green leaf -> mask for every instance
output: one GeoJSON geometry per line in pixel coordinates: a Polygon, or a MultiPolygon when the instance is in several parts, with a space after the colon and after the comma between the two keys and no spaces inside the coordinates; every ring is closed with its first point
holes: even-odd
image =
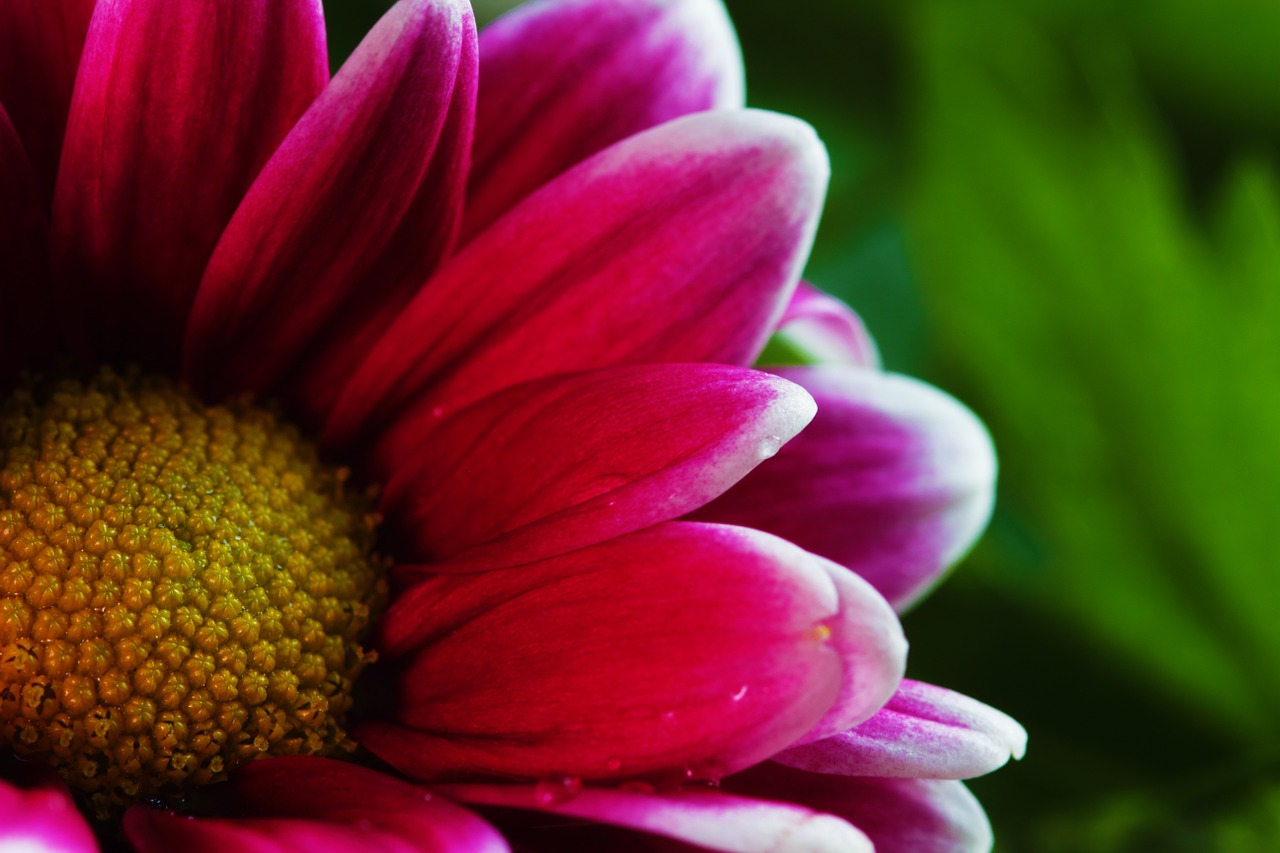
{"type": "Polygon", "coordinates": [[[1274,770],[1280,746],[1275,720],[1280,717],[1280,393],[1280,187],[1265,156],[1236,158],[1206,204],[1194,203],[1172,139],[1144,91],[1128,45],[1106,29],[1051,30],[1005,5],[980,8],[939,2],[918,6],[912,22],[919,83],[907,221],[908,244],[929,320],[936,380],[975,408],[989,425],[1002,461],[1001,499],[989,538],[908,630],[926,673],[956,673],[966,655],[1012,671],[974,673],[982,697],[1020,716],[1032,734],[1028,762],[990,780],[992,814],[1012,819],[1014,844],[1028,850],[1265,849],[1230,840],[1272,827],[1215,815],[1198,824],[1189,805],[1238,783],[1244,756],[1274,770]],[[929,612],[955,608],[967,602],[963,620],[929,612]],[[938,649],[949,631],[962,650],[938,649]],[[1000,788],[1023,773],[1022,791],[1000,788]],[[1039,816],[1009,817],[1019,807],[1039,816]]]}

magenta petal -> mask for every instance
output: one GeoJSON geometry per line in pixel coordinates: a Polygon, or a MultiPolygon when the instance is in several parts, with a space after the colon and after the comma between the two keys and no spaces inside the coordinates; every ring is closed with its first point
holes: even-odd
{"type": "Polygon", "coordinates": [[[459,223],[473,119],[476,53],[474,20],[465,0],[400,0],[373,29],[283,144],[244,200],[218,246],[201,286],[187,331],[184,354],[186,377],[216,396],[241,391],[286,390],[306,413],[316,418],[371,343],[451,247],[459,223]]]}
{"type": "Polygon", "coordinates": [[[641,776],[715,778],[764,759],[814,727],[844,690],[848,677],[864,681],[868,692],[891,694],[905,660],[905,641],[888,605],[864,584],[867,602],[845,602],[823,561],[780,539],[751,530],[710,525],[670,523],[516,569],[432,578],[403,593],[380,623],[377,645],[391,663],[399,692],[390,724],[368,724],[356,732],[362,744],[406,773],[422,779],[479,775],[538,778],[562,775],[587,779],[614,779],[641,776]],[[877,607],[882,615],[872,636],[858,620],[877,607]]]}
{"type": "Polygon", "coordinates": [[[725,789],[739,794],[789,801],[841,817],[863,831],[874,842],[876,853],[984,853],[991,850],[993,841],[991,827],[979,803],[960,781],[942,780],[847,777],[810,773],[768,762],[724,781],[725,789]]]}
{"type": "Polygon", "coordinates": [[[449,413],[505,387],[551,374],[623,364],[684,361],[746,364],[752,362],[785,306],[811,242],[825,188],[827,167],[824,149],[806,124],[774,113],[745,111],[699,114],[670,122],[613,146],[557,178],[520,204],[446,265],[394,323],[346,387],[325,432],[333,447],[384,426],[411,401],[421,406],[395,427],[410,432],[436,409],[449,413]]]}
{"type": "Polygon", "coordinates": [[[204,267],[221,233],[244,194],[278,144],[321,89],[328,76],[323,23],[319,0],[100,0],[90,26],[71,109],[54,204],[54,243],[70,298],[85,306],[80,334],[97,355],[171,364],[178,355],[182,331],[204,267]]]}
{"type": "Polygon", "coordinates": [[[21,853],[96,853],[98,849],[93,834],[77,810],[74,803],[62,783],[51,772],[38,785],[31,787],[19,787],[0,779],[0,850],[21,853]]]}
{"type": "Polygon", "coordinates": [[[405,546],[396,552],[425,560],[446,559],[471,548],[451,566],[473,570],[534,561],[681,516],[723,492],[800,430],[813,416],[813,401],[801,388],[774,376],[742,368],[711,365],[658,365],[610,369],[548,378],[506,389],[449,418],[436,430],[392,451],[386,467],[392,472],[381,502],[393,535],[405,546]]]}
{"type": "Polygon", "coordinates": [[[1003,766],[1010,758],[1021,758],[1026,748],[1027,733],[1016,721],[997,710],[961,694],[921,682],[904,680],[893,698],[869,720],[845,732],[779,753],[773,759],[784,765],[819,773],[842,775],[960,779],[983,775],[1003,766]]]}
{"type": "Polygon", "coordinates": [[[688,113],[743,106],[743,61],[731,24],[720,0],[544,0],[525,4],[487,27],[480,35],[481,70],[473,169],[469,180],[464,239],[470,239],[530,192],[580,161],[622,139],[688,113]]]}
{"type": "Polygon", "coordinates": [[[503,853],[509,849],[499,833],[481,818],[422,789],[373,770],[346,763],[316,757],[292,756],[251,762],[234,773],[226,796],[235,803],[224,811],[237,815],[235,819],[191,819],[139,805],[125,814],[124,827],[128,838],[141,853],[169,853],[176,850],[198,853],[313,851],[317,853],[455,853],[503,853]]]}
{"type": "Polygon", "coordinates": [[[0,3],[0,102],[16,128],[30,159],[39,191],[42,212],[51,202],[74,84],[87,29],[96,0],[6,0],[0,3]]]}
{"type": "Polygon", "coordinates": [[[850,307],[840,300],[823,292],[807,282],[801,281],[780,322],[776,335],[780,337],[793,349],[805,355],[807,361],[825,364],[842,364],[878,369],[881,363],[877,346],[861,319],[850,307]]]}
{"type": "Polygon", "coordinates": [[[775,457],[713,503],[693,515],[700,520],[740,524],[772,532],[850,568],[870,581],[900,611],[922,596],[971,545],[986,525],[993,503],[996,462],[988,433],[971,412],[952,398],[917,380],[849,367],[825,366],[778,370],[778,374],[810,390],[819,406],[814,422],[775,457]]]}
{"type": "Polygon", "coordinates": [[[0,106],[0,256],[6,268],[0,278],[0,383],[17,371],[40,361],[42,356],[54,348],[58,340],[58,328],[46,299],[48,294],[48,256],[45,208],[23,146],[4,109],[0,106]]]}
{"type": "Polygon", "coordinates": [[[844,820],[800,806],[704,791],[658,794],[624,790],[583,789],[567,796],[550,794],[548,786],[463,784],[438,786],[438,790],[452,798],[471,805],[536,811],[643,831],[723,853],[776,853],[780,851],[804,851],[808,853],[873,853],[871,842],[844,820]]]}

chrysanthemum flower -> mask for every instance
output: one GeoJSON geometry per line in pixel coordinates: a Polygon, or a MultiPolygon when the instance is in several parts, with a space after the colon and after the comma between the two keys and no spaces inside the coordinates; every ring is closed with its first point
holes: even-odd
{"type": "Polygon", "coordinates": [[[717,850],[963,849],[985,844],[986,818],[957,780],[993,769],[1021,749],[1022,731],[999,712],[942,689],[903,680],[906,646],[894,609],[915,600],[974,539],[989,513],[994,464],[984,430],[958,403],[918,383],[880,373],[857,318],[797,280],[815,229],[828,175],[824,149],[803,122],[742,108],[742,71],[733,31],[716,0],[584,0],[531,4],[477,35],[466,0],[400,0],[330,80],[319,0],[7,0],[0,8],[0,781],[0,848],[81,852],[102,844],[160,850],[465,850],[562,849],[626,827],[631,844],[667,840],[717,850]],[[749,368],[778,326],[832,363],[765,374],[749,368]]]}

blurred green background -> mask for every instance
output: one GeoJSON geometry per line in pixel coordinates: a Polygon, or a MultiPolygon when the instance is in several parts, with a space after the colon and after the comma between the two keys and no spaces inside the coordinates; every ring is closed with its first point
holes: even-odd
{"type": "MultiPolygon", "coordinates": [[[[750,103],[804,117],[816,126],[832,152],[834,181],[808,277],[852,302],[876,333],[888,368],[924,376],[967,402],[989,425],[1003,463],[998,508],[986,538],[945,586],[904,620],[913,645],[910,674],[967,692],[1017,716],[1031,733],[1028,759],[971,784],[990,812],[1000,851],[1280,851],[1280,479],[1280,178],[1280,5],[1270,0],[809,0],[727,0],[746,54],[750,103]]],[[[335,66],[388,4],[382,0],[330,0],[327,4],[335,66]]],[[[511,3],[480,1],[482,21],[511,3]]]]}

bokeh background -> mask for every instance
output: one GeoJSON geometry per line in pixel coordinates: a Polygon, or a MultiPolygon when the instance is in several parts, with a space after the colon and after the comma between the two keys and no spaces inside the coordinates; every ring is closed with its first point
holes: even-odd
{"type": "MultiPolygon", "coordinates": [[[[1266,0],[726,0],[745,50],[750,104],[803,116],[814,124],[830,149],[835,177],[808,277],[854,304],[877,335],[887,368],[922,376],[964,399],[989,425],[1003,464],[998,504],[988,535],[943,587],[904,619],[913,647],[909,674],[964,691],[1014,714],[1031,732],[1028,759],[971,784],[990,812],[1000,851],[1280,851],[1280,228],[1280,4],[1266,0]]],[[[383,0],[327,0],[335,67],[390,3],[383,0]]],[[[477,0],[481,21],[514,4],[508,0],[477,0]]]]}

